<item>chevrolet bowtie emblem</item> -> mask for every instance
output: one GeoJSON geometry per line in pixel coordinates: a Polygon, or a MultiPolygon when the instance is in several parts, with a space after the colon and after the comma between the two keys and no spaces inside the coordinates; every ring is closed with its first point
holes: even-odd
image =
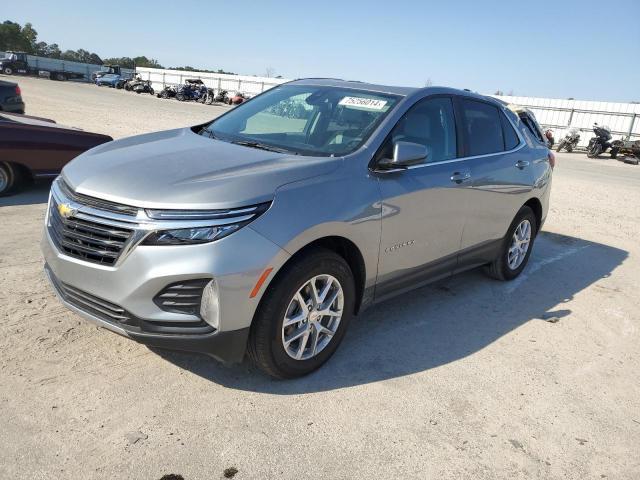
{"type": "Polygon", "coordinates": [[[63,204],[59,204],[57,208],[59,213],[61,217],[65,218],[69,218],[73,216],[74,215],[76,211],[68,204],[67,204],[61,203],[63,204]]]}

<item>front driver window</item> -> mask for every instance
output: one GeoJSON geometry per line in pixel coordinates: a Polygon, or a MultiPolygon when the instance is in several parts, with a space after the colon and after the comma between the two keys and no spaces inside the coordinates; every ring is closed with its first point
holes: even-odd
{"type": "MultiPolygon", "coordinates": [[[[400,141],[410,142],[424,145],[428,152],[427,163],[437,162],[456,158],[457,154],[455,123],[452,100],[447,97],[439,97],[420,101],[415,105],[401,118],[391,134],[391,141],[389,147],[393,149],[393,143],[400,141]]],[[[388,156],[391,152],[385,152],[388,156]]]]}

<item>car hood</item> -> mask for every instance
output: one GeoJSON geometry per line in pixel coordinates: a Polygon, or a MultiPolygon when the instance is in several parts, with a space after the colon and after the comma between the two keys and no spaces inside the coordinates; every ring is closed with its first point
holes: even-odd
{"type": "Polygon", "coordinates": [[[337,168],[342,160],[338,158],[301,156],[271,152],[224,142],[195,134],[189,127],[131,137],[107,143],[85,152],[64,167],[62,177],[78,193],[124,204],[146,208],[219,209],[239,207],[272,200],[277,188],[285,184],[329,173],[337,168]]]}

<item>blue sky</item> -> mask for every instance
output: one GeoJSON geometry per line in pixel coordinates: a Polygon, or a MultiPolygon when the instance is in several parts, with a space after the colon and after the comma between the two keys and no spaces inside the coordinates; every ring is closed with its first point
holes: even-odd
{"type": "Polygon", "coordinates": [[[429,78],[434,85],[443,85],[491,93],[498,89],[520,95],[617,101],[640,101],[640,0],[528,2],[502,0],[488,1],[457,1],[397,0],[393,2],[320,0],[312,3],[287,1],[259,2],[148,0],[99,2],[67,0],[24,0],[12,3],[0,17],[23,23],[32,22],[41,39],[65,49],[85,48],[103,57],[144,55],[158,59],[165,66],[190,65],[205,68],[222,68],[240,73],[263,75],[269,66],[286,78],[322,76],[422,87],[429,78]]]}

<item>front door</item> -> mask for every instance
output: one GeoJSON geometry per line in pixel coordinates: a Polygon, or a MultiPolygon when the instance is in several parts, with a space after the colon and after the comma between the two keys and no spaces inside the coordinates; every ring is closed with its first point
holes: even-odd
{"type": "Polygon", "coordinates": [[[455,268],[465,222],[467,206],[466,191],[471,183],[471,176],[464,160],[458,158],[458,141],[456,135],[456,125],[452,99],[446,95],[421,100],[403,116],[389,136],[379,156],[391,156],[394,142],[401,141],[418,143],[427,147],[428,155],[425,163],[398,172],[377,174],[382,200],[381,242],[376,297],[379,299],[428,281],[451,274],[455,268]]]}

